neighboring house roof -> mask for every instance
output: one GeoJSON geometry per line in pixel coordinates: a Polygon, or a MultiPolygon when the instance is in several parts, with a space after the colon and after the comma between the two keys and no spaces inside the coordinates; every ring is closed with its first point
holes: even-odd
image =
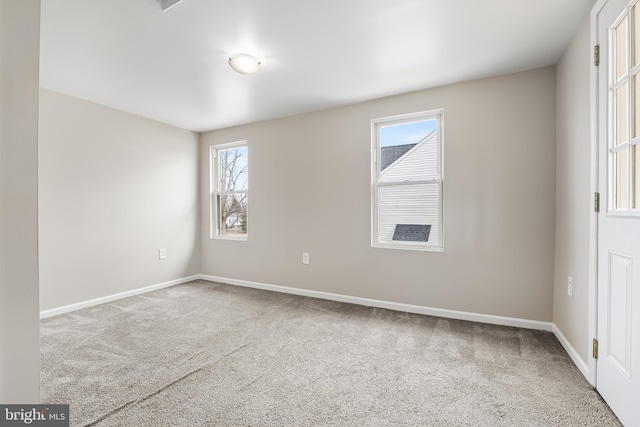
{"type": "Polygon", "coordinates": [[[428,242],[430,233],[431,225],[411,224],[397,224],[394,232],[393,239],[395,241],[403,241],[424,242],[428,242]]]}
{"type": "Polygon", "coordinates": [[[404,145],[391,146],[385,147],[381,147],[381,171],[385,170],[389,166],[392,164],[406,153],[412,148],[418,144],[406,144],[404,145]]]}
{"type": "Polygon", "coordinates": [[[428,140],[438,131],[434,130],[417,143],[393,146],[381,147],[381,172],[383,171],[394,163],[410,151],[415,147],[426,142],[428,140]]]}

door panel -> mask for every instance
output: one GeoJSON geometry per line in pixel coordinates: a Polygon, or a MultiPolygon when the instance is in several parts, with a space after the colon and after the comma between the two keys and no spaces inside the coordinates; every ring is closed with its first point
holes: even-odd
{"type": "Polygon", "coordinates": [[[632,256],[609,251],[609,277],[606,284],[608,296],[609,327],[608,332],[608,345],[604,355],[621,370],[621,372],[630,380],[631,358],[632,312],[630,306],[632,295],[632,276],[633,260],[632,256]]]}

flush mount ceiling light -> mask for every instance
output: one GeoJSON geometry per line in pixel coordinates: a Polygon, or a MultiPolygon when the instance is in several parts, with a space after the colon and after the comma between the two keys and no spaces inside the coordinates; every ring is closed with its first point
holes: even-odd
{"type": "Polygon", "coordinates": [[[248,75],[256,73],[261,69],[261,60],[251,55],[245,54],[232,55],[234,56],[229,57],[228,63],[235,71],[239,73],[248,75]]]}

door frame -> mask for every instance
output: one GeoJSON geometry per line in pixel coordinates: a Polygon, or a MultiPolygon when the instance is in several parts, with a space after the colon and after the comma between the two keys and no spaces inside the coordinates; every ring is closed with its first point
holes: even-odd
{"type": "MultiPolygon", "coordinates": [[[[588,372],[587,379],[592,386],[597,387],[597,361],[592,355],[592,339],[598,338],[597,331],[598,321],[598,215],[594,208],[594,194],[600,191],[598,185],[599,172],[598,153],[600,124],[598,120],[599,102],[599,67],[594,65],[592,53],[590,64],[590,143],[591,154],[590,177],[590,202],[589,209],[590,213],[589,230],[589,286],[588,333],[589,339],[586,344],[588,348],[588,372]]],[[[598,32],[598,16],[608,0],[597,0],[591,11],[590,18],[590,45],[593,53],[594,46],[599,45],[598,32]]],[[[601,201],[600,205],[604,207],[605,201],[601,201]]]]}

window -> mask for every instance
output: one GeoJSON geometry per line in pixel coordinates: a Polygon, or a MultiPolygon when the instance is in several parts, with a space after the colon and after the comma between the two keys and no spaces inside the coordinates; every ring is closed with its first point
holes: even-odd
{"type": "Polygon", "coordinates": [[[246,141],[210,147],[211,165],[211,237],[229,239],[246,240],[248,235],[248,149],[246,141]]]}
{"type": "Polygon", "coordinates": [[[373,151],[372,174],[372,247],[439,251],[443,250],[442,209],[443,175],[442,169],[442,110],[372,120],[372,139],[373,151]]]}
{"type": "Polygon", "coordinates": [[[640,4],[636,3],[628,7],[613,27],[611,57],[612,71],[609,84],[609,95],[612,114],[613,129],[610,134],[608,154],[609,180],[608,203],[609,211],[618,214],[640,214],[640,42],[640,4]]]}

